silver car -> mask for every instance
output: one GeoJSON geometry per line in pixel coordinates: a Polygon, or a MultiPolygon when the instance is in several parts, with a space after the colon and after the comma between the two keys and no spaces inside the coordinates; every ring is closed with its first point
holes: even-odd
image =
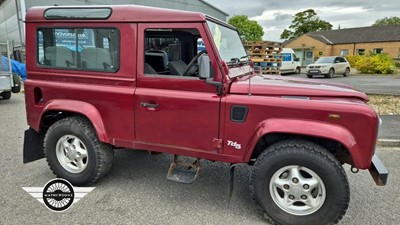
{"type": "Polygon", "coordinates": [[[349,75],[350,71],[350,65],[348,61],[343,57],[339,56],[333,56],[329,57],[320,57],[315,63],[311,64],[306,67],[306,74],[308,78],[313,78],[311,77],[315,76],[323,75],[328,78],[332,78],[335,74],[343,75],[346,77],[349,75]]]}

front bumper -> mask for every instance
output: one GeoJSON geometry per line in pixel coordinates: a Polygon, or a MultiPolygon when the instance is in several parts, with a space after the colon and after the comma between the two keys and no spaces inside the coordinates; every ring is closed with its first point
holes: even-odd
{"type": "Polygon", "coordinates": [[[388,176],[388,171],[383,164],[376,154],[374,154],[372,158],[371,165],[369,171],[375,182],[377,186],[385,186],[387,182],[388,176]]]}
{"type": "Polygon", "coordinates": [[[312,68],[307,70],[306,69],[306,74],[309,75],[325,75],[329,73],[329,70],[328,70],[324,68],[312,68]]]}

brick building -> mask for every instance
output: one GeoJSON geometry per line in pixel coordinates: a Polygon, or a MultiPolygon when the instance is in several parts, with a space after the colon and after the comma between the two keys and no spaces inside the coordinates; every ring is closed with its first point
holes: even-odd
{"type": "Polygon", "coordinates": [[[300,59],[303,67],[310,64],[321,56],[327,56],[340,55],[344,56],[349,55],[356,55],[372,53],[387,53],[395,59],[400,59],[400,25],[390,25],[386,26],[376,26],[356,28],[336,30],[316,32],[311,32],[290,40],[284,43],[285,48],[292,48],[300,59]]]}

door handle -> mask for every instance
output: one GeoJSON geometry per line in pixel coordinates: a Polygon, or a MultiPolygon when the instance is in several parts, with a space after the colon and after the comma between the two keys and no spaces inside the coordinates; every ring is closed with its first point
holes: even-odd
{"type": "Polygon", "coordinates": [[[151,108],[156,108],[160,105],[156,104],[153,104],[145,102],[141,102],[140,104],[142,107],[151,108]]]}

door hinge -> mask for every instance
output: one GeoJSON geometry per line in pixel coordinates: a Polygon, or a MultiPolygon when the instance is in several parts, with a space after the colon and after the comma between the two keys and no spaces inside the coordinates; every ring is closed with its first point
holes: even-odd
{"type": "Polygon", "coordinates": [[[214,138],[212,142],[212,147],[220,149],[222,148],[222,139],[214,138]]]}

